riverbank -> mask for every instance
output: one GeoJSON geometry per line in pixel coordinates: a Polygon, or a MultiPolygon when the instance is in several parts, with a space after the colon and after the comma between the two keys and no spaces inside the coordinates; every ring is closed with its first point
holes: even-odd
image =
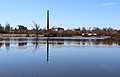
{"type": "MultiPolygon", "coordinates": [[[[0,34],[1,37],[36,37],[36,34],[0,34]]],[[[37,35],[41,37],[45,35],[37,35]]]]}
{"type": "Polygon", "coordinates": [[[120,41],[120,36],[112,36],[114,37],[111,36],[108,38],[105,39],[117,40],[120,41]]]}
{"type": "MultiPolygon", "coordinates": [[[[66,38],[67,37],[67,39],[106,39],[115,40],[120,40],[120,36],[113,36],[115,37],[107,36],[102,36],[100,37],[96,36],[92,37],[94,36],[87,37],[83,36],[73,36],[69,37],[69,38],[66,36],[62,37],[56,37],[52,36],[54,37],[49,38],[51,37],[48,38],[51,39],[66,39],[66,38]]],[[[7,39],[9,38],[1,38],[4,37],[21,37],[21,39],[24,37],[36,37],[36,34],[0,34],[0,38],[1,37],[0,39],[7,39]]],[[[45,37],[47,36],[42,35],[38,35],[38,37],[43,37],[43,39],[47,39],[45,37]]]]}

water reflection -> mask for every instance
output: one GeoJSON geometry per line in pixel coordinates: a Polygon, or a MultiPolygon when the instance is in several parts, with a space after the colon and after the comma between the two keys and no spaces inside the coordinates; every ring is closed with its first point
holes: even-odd
{"type": "Polygon", "coordinates": [[[5,43],[0,43],[0,49],[4,44],[5,43]]]}
{"type": "Polygon", "coordinates": [[[34,40],[33,44],[35,45],[35,49],[37,50],[39,45],[39,41],[38,43],[39,40],[37,36],[34,40]]]}
{"type": "Polygon", "coordinates": [[[6,42],[5,45],[7,50],[10,50],[10,42],[6,42]]]}
{"type": "Polygon", "coordinates": [[[58,39],[54,38],[55,39],[51,38],[53,39],[49,38],[41,39],[37,37],[37,38],[28,39],[26,38],[17,38],[16,40],[16,38],[7,40],[5,39],[0,40],[0,48],[2,48],[4,46],[7,50],[8,52],[10,49],[11,46],[12,48],[12,44],[15,44],[17,48],[18,45],[18,47],[22,47],[29,46],[29,44],[32,44],[35,48],[36,50],[33,51],[37,51],[39,49],[40,45],[46,45],[46,60],[48,64],[49,60],[49,51],[50,45],[53,46],[58,46],[56,45],[61,46],[63,46],[67,44],[68,44],[68,46],[72,44],[73,46],[77,46],[76,45],[80,47],[80,46],[84,47],[85,46],[91,46],[96,45],[94,46],[102,45],[106,45],[111,46],[115,44],[118,45],[120,45],[120,41],[113,40],[99,39],[60,39],[56,38],[58,39]],[[13,42],[15,43],[12,43],[13,42]]]}
{"type": "Polygon", "coordinates": [[[20,46],[26,46],[27,44],[27,42],[18,42],[17,45],[20,46]]]}
{"type": "Polygon", "coordinates": [[[6,40],[4,39],[0,40],[0,48],[5,45],[5,46],[7,49],[10,48],[11,43],[12,45],[11,41],[12,41],[16,42],[16,46],[26,46],[29,44],[27,43],[32,44],[33,44],[37,50],[39,47],[39,45],[43,44],[47,44],[47,47],[45,48],[49,48],[49,44],[53,46],[56,45],[57,45],[72,44],[85,46],[86,44],[89,45],[109,45],[110,46],[114,44],[119,45],[120,45],[120,41],[114,40],[112,40],[108,39],[110,40],[104,39],[52,39],[54,38],[50,39],[52,38],[41,39],[37,38],[27,39],[23,38],[23,40],[21,37],[20,39],[16,39],[6,40]]]}
{"type": "Polygon", "coordinates": [[[43,39],[39,38],[34,38],[28,39],[24,38],[16,39],[17,38],[13,39],[7,40],[4,39],[0,41],[0,50],[3,52],[0,52],[0,66],[1,70],[0,71],[0,77],[114,77],[114,76],[118,77],[120,75],[118,75],[120,71],[120,61],[119,63],[120,55],[119,48],[120,42],[115,40],[95,39],[55,39],[47,38],[43,39]],[[31,53],[34,48],[35,54],[31,53]],[[10,52],[6,52],[9,48],[10,52]],[[110,47],[110,48],[108,47],[109,45],[110,47]]]}
{"type": "Polygon", "coordinates": [[[46,58],[48,64],[49,58],[49,37],[47,40],[46,46],[47,44],[47,48],[46,51],[47,49],[46,53],[47,57],[46,55],[47,59],[46,58]]]}

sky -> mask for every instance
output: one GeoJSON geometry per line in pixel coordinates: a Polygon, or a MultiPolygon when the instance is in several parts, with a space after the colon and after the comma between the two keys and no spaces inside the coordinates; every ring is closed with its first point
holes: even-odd
{"type": "Polygon", "coordinates": [[[2,24],[4,26],[7,22],[11,24],[11,26],[15,28],[17,24],[18,25],[23,25],[31,29],[34,27],[33,21],[40,25],[41,28],[45,28],[46,26],[46,11],[49,10],[50,12],[50,28],[54,26],[59,27],[63,27],[66,29],[80,28],[84,27],[88,28],[91,27],[95,27],[106,28],[111,27],[115,29],[120,29],[120,0],[0,0],[0,24],[2,24]]]}

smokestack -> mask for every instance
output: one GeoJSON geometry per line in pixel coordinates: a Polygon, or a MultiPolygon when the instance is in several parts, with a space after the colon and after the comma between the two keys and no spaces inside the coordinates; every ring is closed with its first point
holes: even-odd
{"type": "Polygon", "coordinates": [[[49,10],[47,10],[47,30],[49,30],[49,10]]]}

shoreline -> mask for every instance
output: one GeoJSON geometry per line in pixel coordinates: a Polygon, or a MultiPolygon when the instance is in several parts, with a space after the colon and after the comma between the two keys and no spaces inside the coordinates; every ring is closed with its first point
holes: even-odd
{"type": "MultiPolygon", "coordinates": [[[[50,36],[40,35],[36,36],[36,34],[0,34],[0,39],[7,39],[7,38],[12,37],[17,37],[15,38],[20,37],[21,39],[25,37],[40,37],[44,39],[48,38],[51,39],[105,39],[108,40],[106,39],[111,40],[120,40],[120,37],[118,36],[113,37],[111,36],[60,36],[62,37],[56,36],[58,37],[54,36],[50,36]],[[6,38],[5,38],[5,37],[6,37],[6,38]]],[[[40,39],[41,38],[39,38],[39,39],[40,39]]]]}

